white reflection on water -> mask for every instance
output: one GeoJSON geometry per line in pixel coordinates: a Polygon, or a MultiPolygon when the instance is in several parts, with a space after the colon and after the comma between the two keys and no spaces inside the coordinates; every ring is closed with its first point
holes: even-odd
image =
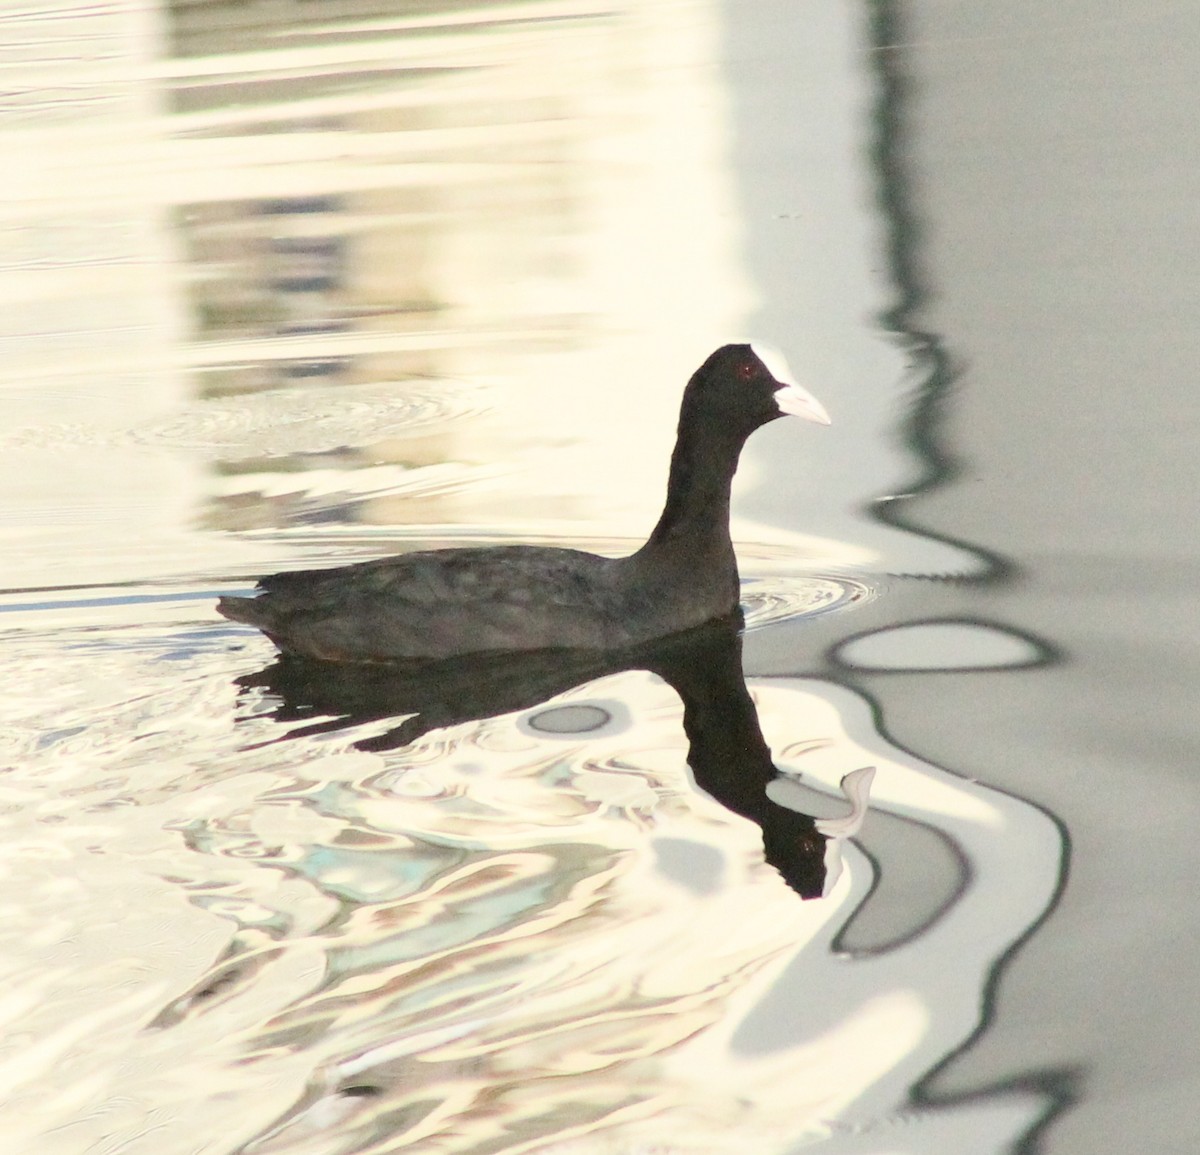
{"type": "MultiPolygon", "coordinates": [[[[658,513],[681,384],[716,343],[744,330],[756,298],[741,265],[715,7],[706,0],[613,8],[547,0],[509,8],[451,8],[399,19],[386,4],[266,13],[234,6],[112,4],[23,14],[10,57],[16,91],[0,101],[0,141],[13,171],[0,222],[10,246],[0,267],[6,353],[0,384],[8,403],[0,484],[21,498],[16,540],[30,544],[6,563],[10,583],[122,581],[222,564],[282,565],[285,554],[269,536],[237,541],[191,529],[292,530],[314,524],[465,526],[484,538],[503,533],[643,535],[658,513]],[[70,76],[78,102],[28,99],[78,55],[90,63],[70,76]]],[[[739,524],[741,539],[775,544],[811,564],[865,562],[874,549],[797,532],[788,525],[739,524]]],[[[810,499],[797,472],[793,505],[836,510],[861,500],[849,494],[810,499]]],[[[295,533],[283,542],[288,559],[321,557],[320,546],[295,533]]],[[[748,460],[740,486],[778,488],[748,460]]]]}
{"type": "Polygon", "coordinates": [[[1045,661],[1045,646],[1013,632],[976,622],[956,621],[928,621],[881,630],[849,639],[838,648],[837,659],[852,668],[875,670],[960,670],[1022,667],[1045,661]]]}
{"type": "MultiPolygon", "coordinates": [[[[678,697],[649,673],[616,674],[559,696],[552,705],[585,721],[579,736],[539,734],[544,707],[433,731],[401,750],[368,754],[350,745],[362,729],[248,749],[279,728],[264,714],[233,727],[233,676],[259,664],[270,648],[243,632],[194,629],[178,603],[159,603],[157,624],[47,628],[36,612],[15,615],[5,648],[3,866],[6,1037],[21,1041],[0,1123],[35,1150],[82,1150],[104,1133],[136,1150],[163,1149],[156,1127],[187,1134],[195,1149],[303,1151],[412,1149],[622,1151],[660,1142],[666,1150],[789,1150],[792,1143],[865,1133],[877,1141],[938,1135],[945,1112],[897,1114],[908,1085],[974,1030],[989,968],[1051,900],[1061,845],[1053,823],[1028,805],[936,770],[880,741],[865,704],[848,691],[811,679],[764,679],[751,684],[782,780],[775,793],[830,799],[847,767],[877,765],[872,813],[937,828],[970,863],[971,884],[914,939],[846,956],[835,941],[873,885],[869,859],[847,846],[843,874],[827,899],[803,903],[762,860],[761,833],[691,786],[678,697]],[[593,727],[596,704],[627,724],[593,727]]],[[[1037,1103],[1015,1111],[967,1110],[977,1129],[988,1115],[998,1149],[1029,1123],[1037,1103]]]]}

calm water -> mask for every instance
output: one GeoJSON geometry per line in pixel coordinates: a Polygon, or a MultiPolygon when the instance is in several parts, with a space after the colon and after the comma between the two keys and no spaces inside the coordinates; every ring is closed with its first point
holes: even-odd
{"type": "MultiPolygon", "coordinates": [[[[1093,863],[1110,847],[1076,776],[1081,727],[1048,728],[1029,701],[1082,701],[1061,676],[1090,667],[1058,636],[1084,620],[1050,608],[1049,586],[1111,612],[1112,572],[940,501],[969,483],[985,414],[949,421],[962,371],[942,342],[988,351],[965,317],[942,317],[914,253],[940,269],[942,234],[917,227],[937,149],[921,150],[929,94],[905,97],[889,5],[767,5],[751,20],[709,0],[599,7],[583,3],[134,4],[0,8],[0,142],[8,186],[0,208],[0,523],[3,527],[0,737],[0,1128],[6,1153],[431,1152],[435,1153],[1002,1152],[1071,1140],[1085,1070],[1098,1062],[1116,1103],[1128,1087],[1054,1002],[1090,957],[1104,973],[1103,910],[1072,907],[1104,874],[1068,852],[1077,818],[1093,863]],[[658,514],[681,384],[714,345],[746,333],[777,343],[835,416],[830,431],[780,421],[751,440],[734,491],[748,628],[627,661],[472,665],[401,683],[356,674],[285,677],[264,638],[217,618],[213,600],[264,573],[435,545],[530,540],[620,552],[638,545],[658,514]]],[[[1131,841],[1175,828],[1162,783],[1153,815],[1131,841]]],[[[1160,1084],[1158,1118],[1182,1117],[1171,1081],[1160,1084]]],[[[1179,1122],[1158,1150],[1187,1150],[1179,1122]]]]}

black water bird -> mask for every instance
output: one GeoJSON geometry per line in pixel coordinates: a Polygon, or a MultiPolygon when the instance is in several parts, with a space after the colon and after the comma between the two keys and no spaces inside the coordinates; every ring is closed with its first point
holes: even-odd
{"type": "Polygon", "coordinates": [[[483,651],[508,652],[567,648],[603,650],[632,646],[738,612],[739,576],[729,531],[730,487],[744,442],[757,428],[788,413],[828,425],[824,407],[792,379],[780,354],[760,345],[732,344],[716,350],[692,376],[684,392],[664,511],[645,545],[628,557],[609,558],[565,547],[500,546],[422,551],[338,568],[281,573],[258,581],[258,597],[221,597],[217,609],[226,617],[256,626],[284,652],[328,661],[381,662],[415,658],[441,659],[483,651]]]}

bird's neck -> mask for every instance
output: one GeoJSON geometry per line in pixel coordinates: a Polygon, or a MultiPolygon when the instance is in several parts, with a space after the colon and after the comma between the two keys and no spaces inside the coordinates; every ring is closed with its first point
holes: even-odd
{"type": "Polygon", "coordinates": [[[682,421],[671,461],[665,506],[645,548],[656,552],[678,551],[698,559],[714,554],[733,556],[729,528],[731,484],[745,438],[740,432],[707,428],[700,433],[682,421]]]}

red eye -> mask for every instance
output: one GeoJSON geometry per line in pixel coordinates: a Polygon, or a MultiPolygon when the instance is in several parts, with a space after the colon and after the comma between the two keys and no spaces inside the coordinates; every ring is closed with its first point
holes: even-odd
{"type": "Polygon", "coordinates": [[[739,364],[737,370],[738,375],[741,380],[747,382],[752,380],[756,375],[757,367],[751,362],[746,361],[739,364]]]}

